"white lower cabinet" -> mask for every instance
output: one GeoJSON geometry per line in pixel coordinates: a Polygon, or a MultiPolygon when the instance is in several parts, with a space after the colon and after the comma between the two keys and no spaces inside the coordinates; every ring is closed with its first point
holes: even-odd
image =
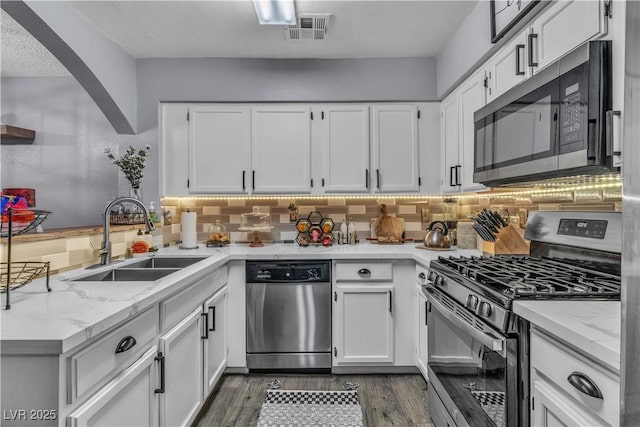
{"type": "Polygon", "coordinates": [[[202,309],[200,306],[166,333],[160,337],[159,354],[163,358],[161,372],[161,388],[165,388],[160,395],[160,426],[178,426],[189,425],[196,415],[203,400],[202,389],[203,367],[203,355],[202,346],[203,334],[202,309]]]}
{"type": "Polygon", "coordinates": [[[392,283],[379,283],[358,285],[338,285],[334,290],[334,316],[335,321],[334,330],[334,356],[336,364],[357,362],[360,363],[389,363],[394,361],[393,287],[392,283]]]}
{"type": "Polygon", "coordinates": [[[203,326],[206,328],[205,339],[203,343],[204,370],[203,375],[203,397],[205,400],[214,387],[224,371],[227,365],[228,342],[227,319],[227,305],[228,297],[227,286],[225,286],[205,302],[204,309],[207,316],[205,317],[207,324],[203,326]]]}
{"type": "Polygon", "coordinates": [[[417,305],[417,322],[415,342],[416,348],[416,365],[426,379],[427,377],[427,362],[428,330],[427,326],[428,318],[427,319],[428,311],[428,302],[426,297],[423,293],[421,287],[417,285],[416,290],[416,296],[415,300],[417,305]]]}
{"type": "Polygon", "coordinates": [[[133,364],[121,372],[95,394],[86,402],[67,417],[67,427],[102,426],[108,427],[125,426],[157,426],[158,410],[158,400],[155,392],[157,385],[157,363],[156,359],[157,347],[153,346],[133,364]]]}
{"type": "Polygon", "coordinates": [[[531,331],[531,382],[532,410],[531,421],[533,426],[619,426],[619,406],[620,402],[619,375],[610,367],[599,361],[591,359],[590,355],[577,352],[561,341],[535,328],[531,331]]]}

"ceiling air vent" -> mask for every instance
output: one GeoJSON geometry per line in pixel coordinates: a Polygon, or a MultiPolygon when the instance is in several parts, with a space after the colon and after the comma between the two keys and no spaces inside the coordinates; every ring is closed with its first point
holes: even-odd
{"type": "Polygon", "coordinates": [[[331,14],[302,14],[297,17],[297,24],[295,25],[285,27],[285,38],[288,40],[323,40],[327,38],[331,14]]]}

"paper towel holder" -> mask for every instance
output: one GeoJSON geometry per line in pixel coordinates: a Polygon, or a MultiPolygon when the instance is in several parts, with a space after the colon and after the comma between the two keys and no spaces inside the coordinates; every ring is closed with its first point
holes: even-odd
{"type": "MultiPolygon", "coordinates": [[[[196,241],[196,243],[195,246],[191,247],[183,246],[185,245],[181,244],[177,247],[180,249],[185,250],[189,250],[198,249],[199,247],[199,246],[196,241]]],[[[187,213],[191,212],[190,209],[187,209],[186,211],[187,213]]]]}

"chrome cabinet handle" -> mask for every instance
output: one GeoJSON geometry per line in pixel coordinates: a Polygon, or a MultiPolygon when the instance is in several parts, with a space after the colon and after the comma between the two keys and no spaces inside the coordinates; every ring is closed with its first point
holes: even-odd
{"type": "Polygon", "coordinates": [[[377,189],[380,189],[380,173],[379,169],[376,169],[377,186],[377,189]]]}
{"type": "Polygon", "coordinates": [[[159,393],[165,393],[165,358],[162,352],[158,352],[157,356],[154,359],[155,361],[160,362],[160,387],[155,389],[154,393],[158,394],[159,393]]]}
{"type": "Polygon", "coordinates": [[[604,399],[601,391],[595,383],[586,375],[580,372],[574,371],[569,375],[567,379],[570,384],[579,391],[587,395],[597,399],[604,399]]]}
{"type": "Polygon", "coordinates": [[[127,337],[122,338],[120,342],[118,344],[115,351],[116,354],[125,352],[129,350],[135,346],[137,342],[134,337],[130,336],[125,336],[127,337]]]}
{"type": "Polygon", "coordinates": [[[392,295],[392,291],[390,290],[388,291],[389,303],[389,308],[388,306],[389,313],[392,313],[392,300],[393,296],[392,295]]]}
{"type": "Polygon", "coordinates": [[[525,75],[525,71],[520,69],[521,57],[521,49],[522,51],[526,48],[524,44],[517,44],[516,47],[516,64],[515,75],[519,76],[521,75],[525,75]]]}
{"type": "Polygon", "coordinates": [[[358,271],[358,274],[362,276],[366,275],[370,275],[371,273],[371,271],[370,270],[366,268],[363,268],[358,271]]]}
{"type": "Polygon", "coordinates": [[[450,166],[450,186],[452,187],[457,185],[453,183],[454,176],[454,169],[456,169],[456,166],[450,166]]]}
{"type": "Polygon", "coordinates": [[[365,186],[367,190],[369,187],[369,170],[367,169],[365,169],[365,186]]]}
{"type": "Polygon", "coordinates": [[[244,169],[242,172],[242,190],[245,191],[246,189],[246,185],[245,180],[246,176],[246,172],[244,169]]]}

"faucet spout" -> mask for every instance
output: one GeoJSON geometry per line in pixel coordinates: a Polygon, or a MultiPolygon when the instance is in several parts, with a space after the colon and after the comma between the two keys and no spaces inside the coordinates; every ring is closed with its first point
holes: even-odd
{"type": "Polygon", "coordinates": [[[106,207],[103,216],[103,240],[100,252],[101,259],[100,264],[105,265],[111,263],[111,244],[109,239],[110,229],[110,214],[114,206],[125,202],[134,204],[141,208],[145,219],[145,223],[147,231],[151,232],[155,228],[153,223],[151,220],[147,207],[138,199],[131,197],[118,197],[109,203],[106,207]]]}

